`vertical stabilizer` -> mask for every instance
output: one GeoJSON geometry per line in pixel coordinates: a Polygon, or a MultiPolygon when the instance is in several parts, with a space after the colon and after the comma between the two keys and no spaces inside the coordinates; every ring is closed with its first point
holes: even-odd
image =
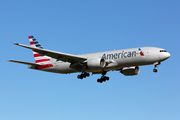
{"type": "MultiPolygon", "coordinates": [[[[53,66],[50,60],[51,60],[51,57],[46,56],[42,54],[35,52],[34,53],[34,49],[33,51],[32,49],[34,57],[36,65],[37,64],[43,65],[42,68],[44,66],[45,69],[47,65],[49,67],[53,67],[53,66]]],[[[38,48],[43,49],[43,48],[40,43],[36,40],[37,39],[33,37],[35,36],[29,36],[30,45],[33,47],[37,47],[38,48]]]]}

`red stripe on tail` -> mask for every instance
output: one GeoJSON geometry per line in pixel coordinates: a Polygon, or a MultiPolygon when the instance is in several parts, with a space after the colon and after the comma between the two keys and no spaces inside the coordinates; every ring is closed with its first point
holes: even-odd
{"type": "Polygon", "coordinates": [[[31,39],[32,39],[30,35],[28,38],[31,39]]]}
{"type": "Polygon", "coordinates": [[[33,55],[35,56],[33,57],[40,57],[42,56],[38,53],[33,55]]]}
{"type": "Polygon", "coordinates": [[[42,59],[40,60],[36,60],[36,63],[42,62],[46,62],[51,60],[49,59],[42,59]]]}
{"type": "Polygon", "coordinates": [[[35,44],[33,40],[32,42],[31,40],[30,45],[34,45],[35,44]]]}

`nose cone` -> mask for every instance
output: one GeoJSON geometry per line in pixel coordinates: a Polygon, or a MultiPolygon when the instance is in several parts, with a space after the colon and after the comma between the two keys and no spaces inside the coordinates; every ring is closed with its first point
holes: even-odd
{"type": "Polygon", "coordinates": [[[169,58],[170,57],[170,53],[166,52],[160,54],[160,59],[163,61],[169,58]]]}
{"type": "Polygon", "coordinates": [[[167,60],[170,56],[170,53],[168,51],[166,54],[167,60]]]}

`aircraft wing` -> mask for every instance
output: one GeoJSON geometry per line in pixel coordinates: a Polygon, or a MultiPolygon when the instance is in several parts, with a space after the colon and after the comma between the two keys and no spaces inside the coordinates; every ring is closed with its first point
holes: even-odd
{"type": "Polygon", "coordinates": [[[34,51],[47,56],[54,58],[58,60],[65,61],[63,62],[68,62],[72,63],[79,62],[87,60],[87,59],[86,57],[82,57],[77,55],[75,55],[64,53],[53,51],[50,50],[37,48],[21,44],[17,43],[13,43],[16,45],[30,49],[34,50],[34,51]]]}
{"type": "Polygon", "coordinates": [[[26,62],[13,60],[7,60],[10,62],[20,63],[23,64],[36,66],[41,66],[41,65],[34,63],[26,62]]]}

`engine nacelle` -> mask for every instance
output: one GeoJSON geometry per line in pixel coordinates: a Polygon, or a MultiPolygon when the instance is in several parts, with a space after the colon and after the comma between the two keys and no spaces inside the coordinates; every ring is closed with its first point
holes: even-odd
{"type": "Polygon", "coordinates": [[[135,67],[124,67],[121,71],[121,73],[125,75],[126,76],[131,76],[138,75],[140,71],[138,66],[133,66],[135,67]]]}
{"type": "Polygon", "coordinates": [[[106,65],[105,59],[101,58],[94,58],[89,60],[88,59],[87,65],[89,68],[94,69],[104,68],[106,65]]]}

